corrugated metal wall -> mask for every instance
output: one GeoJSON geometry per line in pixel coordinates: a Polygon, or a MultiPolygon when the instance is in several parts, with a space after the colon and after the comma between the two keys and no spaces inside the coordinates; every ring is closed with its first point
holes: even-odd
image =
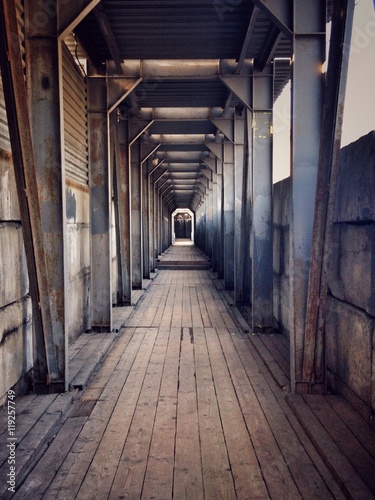
{"type": "Polygon", "coordinates": [[[71,179],[83,184],[88,184],[88,133],[87,110],[87,92],[85,79],[73,59],[67,47],[63,43],[63,94],[64,116],[65,152],[65,166],[66,176],[71,179]]]}
{"type": "MultiPolygon", "coordinates": [[[[3,90],[3,86],[1,76],[0,78],[0,148],[5,150],[11,152],[11,147],[8,126],[7,118],[6,114],[5,101],[3,90]]],[[[18,34],[20,39],[21,51],[25,68],[25,42],[24,21],[24,17],[23,0],[16,0],[17,15],[18,29],[18,34]]]]}
{"type": "Polygon", "coordinates": [[[3,91],[2,79],[0,79],[0,148],[10,152],[11,148],[7,119],[5,105],[5,101],[3,91]]]}

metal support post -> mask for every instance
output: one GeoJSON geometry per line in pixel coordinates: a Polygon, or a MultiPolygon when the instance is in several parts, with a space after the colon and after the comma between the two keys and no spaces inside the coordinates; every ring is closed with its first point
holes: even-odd
{"type": "Polygon", "coordinates": [[[243,242],[244,262],[244,272],[243,295],[244,304],[250,304],[252,297],[252,264],[251,256],[252,218],[252,164],[253,160],[252,155],[253,146],[252,139],[252,133],[253,113],[251,109],[246,109],[245,122],[245,162],[247,165],[247,169],[245,170],[244,183],[243,219],[247,222],[244,226],[243,242]]]}
{"type": "Polygon", "coordinates": [[[303,366],[303,382],[310,385],[309,392],[326,392],[325,353],[324,334],[328,280],[328,269],[332,244],[332,230],[334,214],[336,187],[339,173],[341,134],[350,45],[354,10],[354,0],[341,0],[334,3],[333,8],[329,58],[326,82],[321,138],[314,222],[306,324],[303,366]]]}
{"type": "Polygon", "coordinates": [[[132,263],[131,240],[131,221],[130,212],[131,214],[130,199],[131,192],[130,183],[130,167],[128,153],[128,124],[127,120],[121,120],[117,123],[115,153],[116,171],[116,197],[119,226],[117,237],[119,242],[120,255],[118,255],[121,287],[118,299],[118,305],[131,305],[132,287],[132,263]]]}
{"type": "Polygon", "coordinates": [[[292,178],[290,245],[290,301],[292,309],[291,358],[291,387],[293,392],[301,393],[308,392],[309,384],[303,382],[302,371],[305,335],[305,328],[313,223],[322,116],[323,98],[323,81],[321,69],[325,58],[325,0],[307,0],[303,2],[294,1],[294,58],[292,68],[292,178]]]}
{"type": "MultiPolygon", "coordinates": [[[[234,116],[234,137],[235,141],[234,148],[234,203],[234,250],[235,254],[234,263],[234,299],[236,304],[243,304],[244,300],[243,290],[244,278],[244,255],[243,248],[244,244],[243,237],[245,231],[247,222],[243,217],[244,205],[244,178],[248,165],[245,164],[244,145],[245,123],[243,118],[237,111],[234,116]]],[[[243,79],[242,81],[246,84],[247,80],[243,79]]]]}
{"type": "Polygon", "coordinates": [[[234,251],[235,247],[234,242],[234,148],[233,143],[226,139],[224,142],[223,181],[224,211],[224,223],[223,227],[224,235],[224,283],[225,289],[233,290],[234,286],[234,251]]]}
{"type": "Polygon", "coordinates": [[[143,250],[142,219],[142,186],[141,163],[140,141],[136,140],[133,144],[129,145],[129,151],[131,174],[131,216],[132,238],[132,285],[133,289],[142,289],[143,285],[143,250]]]}
{"type": "Polygon", "coordinates": [[[218,215],[218,278],[223,280],[224,276],[224,190],[223,163],[221,159],[217,159],[217,171],[218,193],[217,205],[218,215]]]}
{"type": "Polygon", "coordinates": [[[105,79],[89,75],[87,79],[88,101],[89,149],[90,181],[91,243],[91,294],[92,328],[94,332],[112,331],[112,269],[110,225],[111,213],[110,178],[108,148],[107,92],[105,79]]]}
{"type": "Polygon", "coordinates": [[[29,74],[35,86],[29,97],[29,110],[24,77],[21,48],[19,43],[16,4],[12,1],[4,0],[0,8],[0,56],[1,70],[18,195],[33,306],[34,336],[34,390],[39,393],[62,392],[68,389],[67,352],[68,342],[66,328],[66,294],[64,260],[64,175],[61,142],[61,99],[60,90],[61,76],[59,63],[61,55],[57,38],[57,20],[55,15],[39,32],[33,31],[29,21],[33,14],[32,5],[26,4],[26,36],[41,35],[39,44],[26,43],[26,51],[35,64],[29,74]],[[40,137],[36,137],[34,126],[42,118],[41,111],[44,119],[49,121],[50,128],[44,126],[40,137]],[[46,60],[42,58],[44,45],[46,52],[46,60]],[[51,89],[46,89],[42,82],[47,82],[51,89]],[[35,152],[35,147],[43,147],[42,151],[35,152]],[[46,80],[41,79],[41,74],[45,75],[46,80]],[[46,65],[44,74],[44,61],[46,65]]]}
{"type": "MultiPolygon", "coordinates": [[[[33,22],[34,16],[41,7],[30,1],[25,4],[25,18],[28,86],[31,127],[37,173],[37,181],[40,200],[40,207],[46,257],[46,270],[52,320],[53,344],[48,348],[56,352],[60,365],[58,387],[54,392],[68,388],[67,371],[68,357],[67,353],[68,341],[66,301],[66,280],[65,257],[66,219],[65,180],[62,95],[63,76],[62,71],[62,48],[58,36],[58,2],[51,2],[56,3],[54,11],[55,15],[51,14],[43,25],[36,26],[33,22]]],[[[39,381],[42,387],[36,390],[42,392],[45,381],[39,381]]]]}
{"type": "Polygon", "coordinates": [[[212,194],[213,198],[213,202],[212,206],[213,210],[213,239],[212,258],[211,263],[213,272],[217,272],[218,268],[218,259],[219,255],[218,254],[219,238],[218,234],[219,234],[218,228],[219,222],[218,199],[218,194],[219,190],[217,177],[218,177],[216,173],[213,173],[212,194]]]}
{"type": "Polygon", "coordinates": [[[252,331],[272,331],[273,321],[273,283],[272,212],[272,119],[273,97],[273,72],[271,65],[265,68],[263,72],[253,72],[253,122],[252,189],[253,210],[252,225],[252,247],[251,251],[252,261],[252,331]]]}
{"type": "Polygon", "coordinates": [[[150,253],[149,248],[150,244],[149,240],[150,228],[149,203],[149,194],[148,171],[148,162],[141,162],[142,191],[142,218],[143,222],[142,226],[143,232],[143,278],[148,280],[150,277],[150,253]]]}

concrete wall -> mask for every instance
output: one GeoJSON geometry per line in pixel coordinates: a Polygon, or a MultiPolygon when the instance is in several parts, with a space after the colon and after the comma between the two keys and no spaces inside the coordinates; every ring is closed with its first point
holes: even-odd
{"type": "Polygon", "coordinates": [[[91,282],[90,231],[89,191],[87,186],[68,179],[66,182],[66,207],[67,217],[66,248],[67,270],[68,321],[69,343],[73,342],[81,333],[85,332],[91,328],[90,319],[90,286],[91,282]]]}
{"type": "Polygon", "coordinates": [[[330,384],[333,390],[344,393],[357,404],[361,403],[375,410],[375,357],[374,353],[375,311],[375,132],[372,132],[341,150],[341,165],[336,197],[336,207],[334,231],[334,241],[330,266],[328,311],[326,327],[327,349],[327,363],[330,384]]]}
{"type": "Polygon", "coordinates": [[[4,403],[6,391],[18,383],[21,391],[25,389],[26,381],[23,376],[32,368],[32,310],[29,292],[28,276],[23,241],[13,164],[10,152],[0,148],[0,285],[0,405],[4,403]]]}
{"type": "MultiPolygon", "coordinates": [[[[375,131],[342,149],[340,172],[337,188],[332,250],[330,266],[326,329],[326,358],[329,386],[334,392],[342,393],[365,413],[375,409],[375,131]]],[[[274,315],[281,331],[288,335],[291,330],[291,313],[289,301],[289,241],[290,179],[286,179],[274,185],[273,231],[274,241],[274,315]]]]}
{"type": "Polygon", "coordinates": [[[288,178],[276,183],[273,187],[273,243],[274,247],[273,254],[274,298],[274,320],[275,324],[281,332],[289,336],[291,329],[291,313],[289,297],[289,238],[290,216],[290,200],[291,180],[288,178]]]}

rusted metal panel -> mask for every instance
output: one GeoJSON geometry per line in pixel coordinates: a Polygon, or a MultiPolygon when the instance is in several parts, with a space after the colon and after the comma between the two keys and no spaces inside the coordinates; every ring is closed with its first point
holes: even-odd
{"type": "Polygon", "coordinates": [[[66,176],[71,179],[87,185],[89,173],[88,164],[88,131],[87,108],[87,92],[86,83],[83,74],[77,66],[65,44],[62,44],[63,66],[63,95],[64,117],[64,135],[65,167],[66,176]]]}

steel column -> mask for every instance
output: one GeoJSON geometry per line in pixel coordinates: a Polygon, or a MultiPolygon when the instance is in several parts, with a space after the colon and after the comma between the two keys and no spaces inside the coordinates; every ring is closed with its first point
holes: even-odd
{"type": "Polygon", "coordinates": [[[141,163],[140,141],[136,140],[132,145],[129,145],[129,151],[131,174],[131,217],[132,239],[132,283],[133,289],[142,289],[143,285],[143,255],[142,214],[142,186],[141,163]]]}
{"type": "MultiPolygon", "coordinates": [[[[243,239],[245,228],[247,221],[245,221],[243,216],[244,212],[244,178],[248,166],[245,164],[244,143],[245,123],[243,117],[236,112],[234,118],[234,136],[235,140],[234,149],[234,214],[234,250],[235,254],[234,267],[234,299],[236,304],[242,304],[244,300],[243,290],[244,278],[244,253],[243,249],[244,243],[243,239]]],[[[246,85],[247,80],[242,79],[241,81],[246,85]]]]}
{"type": "MultiPolygon", "coordinates": [[[[223,163],[221,159],[217,159],[217,171],[218,193],[217,205],[218,209],[218,278],[223,280],[224,276],[224,184],[223,167],[223,163]]],[[[225,146],[221,145],[222,149],[225,146]]]]}
{"type": "Polygon", "coordinates": [[[111,210],[110,179],[108,151],[107,89],[105,79],[89,75],[87,79],[88,103],[89,149],[90,181],[91,245],[91,296],[92,328],[94,332],[112,331],[112,302],[111,241],[110,230],[111,210]]]}
{"type": "Polygon", "coordinates": [[[213,194],[213,241],[212,258],[211,262],[213,271],[216,272],[218,271],[219,245],[219,221],[218,198],[219,188],[218,183],[217,174],[213,172],[212,196],[213,194]]]}
{"type": "Polygon", "coordinates": [[[245,170],[244,185],[243,218],[246,222],[244,225],[243,246],[244,258],[244,274],[243,295],[244,303],[248,304],[251,303],[252,295],[252,261],[251,257],[252,239],[252,166],[253,160],[252,153],[253,149],[252,136],[253,113],[251,109],[246,109],[245,122],[245,162],[247,165],[247,169],[245,170]]]}
{"type": "MultiPolygon", "coordinates": [[[[38,85],[29,97],[32,115],[30,119],[18,32],[16,7],[14,1],[4,0],[0,8],[0,52],[1,70],[18,195],[33,308],[34,338],[34,391],[42,393],[64,391],[68,389],[67,352],[65,277],[63,254],[64,246],[64,216],[63,203],[65,195],[61,141],[60,101],[60,69],[59,60],[61,54],[56,37],[57,21],[54,15],[41,33],[42,41],[49,31],[55,35],[49,46],[46,42],[48,51],[47,56],[49,62],[53,58],[53,64],[46,73],[46,80],[41,79],[42,62],[40,58],[41,52],[27,43],[26,48],[36,65],[29,77],[38,85]],[[46,164],[47,151],[46,147],[49,143],[43,144],[43,150],[35,154],[35,131],[31,128],[38,119],[38,111],[45,106],[47,117],[52,123],[50,131],[43,130],[43,138],[52,140],[50,164],[46,164]],[[56,264],[56,276],[52,272],[52,258],[62,258],[56,264]],[[51,218],[56,222],[56,234],[51,234],[51,218]],[[42,83],[47,81],[55,87],[49,92],[42,83]],[[48,186],[40,186],[44,174],[49,181],[48,186]],[[47,213],[47,205],[51,206],[51,216],[47,213]]],[[[32,11],[26,5],[27,35],[31,36],[30,17],[32,11]]]]}
{"type": "Polygon", "coordinates": [[[267,331],[272,328],[273,322],[273,266],[272,229],[272,119],[273,97],[273,72],[270,65],[262,72],[253,72],[253,105],[252,170],[252,199],[253,203],[252,232],[252,247],[251,251],[252,259],[252,331],[267,331]]]}
{"type": "Polygon", "coordinates": [[[334,214],[335,198],[340,160],[341,133],[349,55],[354,9],[354,0],[338,0],[333,6],[329,59],[326,81],[319,161],[312,248],[306,323],[306,327],[303,366],[303,382],[309,384],[311,392],[325,392],[326,388],[324,331],[328,282],[328,268],[332,243],[332,229],[334,214]]]}
{"type": "MultiPolygon", "coordinates": [[[[60,366],[57,384],[61,388],[67,388],[68,381],[63,379],[67,376],[67,355],[68,337],[66,315],[66,275],[64,251],[66,234],[65,177],[63,149],[62,69],[62,61],[61,42],[57,39],[58,31],[58,2],[54,2],[56,7],[43,25],[36,26],[32,19],[41,7],[30,1],[25,3],[25,20],[28,87],[31,127],[36,166],[42,225],[46,255],[46,267],[44,271],[47,275],[49,296],[52,320],[53,342],[49,349],[54,351],[53,358],[57,357],[60,366]]],[[[40,381],[42,386],[46,382],[40,381]]]]}
{"type": "Polygon", "coordinates": [[[131,305],[132,283],[132,263],[131,240],[131,218],[130,195],[131,191],[130,184],[130,167],[128,153],[128,124],[127,120],[121,120],[117,123],[115,152],[116,158],[116,195],[118,219],[118,232],[117,236],[119,243],[120,255],[118,255],[119,263],[119,269],[121,276],[121,286],[120,295],[118,298],[118,305],[131,305]]]}
{"type": "Polygon", "coordinates": [[[290,301],[292,309],[291,358],[291,389],[296,392],[308,392],[309,384],[303,382],[302,371],[305,334],[306,313],[314,211],[321,128],[323,97],[323,88],[322,67],[325,57],[325,0],[305,0],[304,2],[294,1],[294,58],[292,68],[292,177],[290,248],[290,301]]]}
{"type": "Polygon", "coordinates": [[[235,249],[234,236],[234,208],[235,204],[234,191],[234,147],[232,142],[225,140],[223,145],[224,149],[223,176],[224,213],[224,283],[225,289],[233,290],[234,286],[234,253],[235,249]]]}
{"type": "Polygon", "coordinates": [[[142,189],[142,208],[143,230],[143,278],[148,279],[150,278],[150,257],[149,244],[150,246],[149,237],[150,230],[149,209],[149,196],[148,169],[148,165],[147,161],[145,162],[141,162],[142,189]]]}

